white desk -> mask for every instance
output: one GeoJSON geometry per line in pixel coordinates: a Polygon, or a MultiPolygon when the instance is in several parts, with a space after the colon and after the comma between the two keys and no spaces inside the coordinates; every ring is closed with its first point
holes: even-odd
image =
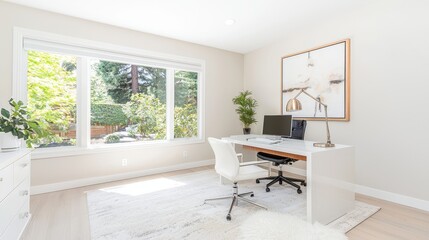
{"type": "Polygon", "coordinates": [[[260,135],[238,135],[234,136],[223,138],[223,139],[235,144],[243,145],[246,148],[256,151],[292,157],[297,159],[306,161],[307,183],[307,187],[303,189],[307,191],[307,220],[310,222],[318,222],[323,224],[327,224],[340,217],[353,209],[355,197],[354,186],[354,147],[338,144],[333,148],[317,148],[313,147],[313,142],[300,140],[288,139],[276,144],[268,144],[252,142],[247,141],[248,138],[263,137],[260,135]]]}

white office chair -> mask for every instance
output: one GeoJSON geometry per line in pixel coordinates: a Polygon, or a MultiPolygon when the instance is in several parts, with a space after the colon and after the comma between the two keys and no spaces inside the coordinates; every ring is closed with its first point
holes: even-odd
{"type": "Polygon", "coordinates": [[[235,151],[231,143],[221,140],[214,138],[207,138],[214,152],[215,156],[215,169],[218,174],[227,179],[233,182],[233,193],[232,195],[210,199],[206,199],[204,203],[208,201],[226,199],[232,198],[232,202],[228,213],[226,217],[227,221],[231,220],[231,212],[234,205],[238,205],[238,201],[239,199],[262,208],[267,209],[267,208],[249,200],[242,197],[246,195],[254,196],[254,192],[250,192],[238,194],[238,189],[237,182],[239,181],[259,178],[267,176],[267,170],[251,164],[255,164],[253,162],[240,164],[235,151]]]}

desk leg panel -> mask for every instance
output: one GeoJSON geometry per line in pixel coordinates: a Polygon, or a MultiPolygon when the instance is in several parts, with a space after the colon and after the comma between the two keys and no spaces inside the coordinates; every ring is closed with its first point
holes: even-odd
{"type": "Polygon", "coordinates": [[[318,222],[323,224],[327,224],[342,216],[353,209],[355,196],[354,187],[354,175],[355,171],[354,156],[354,147],[346,147],[328,151],[324,151],[311,154],[307,159],[307,179],[308,183],[307,192],[307,219],[311,222],[318,222]]]}

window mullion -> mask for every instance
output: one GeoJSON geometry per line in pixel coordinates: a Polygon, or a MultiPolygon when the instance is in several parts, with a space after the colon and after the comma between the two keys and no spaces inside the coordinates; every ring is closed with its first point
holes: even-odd
{"type": "Polygon", "coordinates": [[[84,57],[78,57],[77,60],[77,102],[76,100],[77,108],[77,123],[76,129],[77,137],[76,135],[77,142],[77,146],[82,147],[88,147],[90,143],[90,115],[91,117],[90,108],[90,88],[89,65],[88,58],[84,57]]]}
{"type": "Polygon", "coordinates": [[[167,91],[166,98],[166,108],[167,114],[166,112],[167,120],[166,118],[167,124],[167,140],[175,139],[174,138],[174,92],[174,69],[167,69],[166,80],[166,93],[167,91]]]}
{"type": "Polygon", "coordinates": [[[204,109],[203,107],[205,103],[204,102],[204,96],[203,98],[204,93],[205,92],[203,92],[205,88],[202,74],[204,74],[202,72],[198,72],[197,87],[197,102],[198,128],[198,138],[203,139],[204,139],[205,135],[204,124],[204,109]]]}

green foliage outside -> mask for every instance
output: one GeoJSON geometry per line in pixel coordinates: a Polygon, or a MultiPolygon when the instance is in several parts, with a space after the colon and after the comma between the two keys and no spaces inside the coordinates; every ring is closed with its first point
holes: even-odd
{"type": "Polygon", "coordinates": [[[120,142],[120,136],[119,136],[115,134],[111,134],[107,136],[105,142],[108,143],[116,143],[120,142]]]}
{"type": "Polygon", "coordinates": [[[44,144],[55,142],[59,143],[64,141],[53,132],[61,132],[65,133],[69,131],[76,122],[76,75],[72,66],[76,64],[76,58],[57,55],[49,53],[36,51],[28,51],[28,72],[27,76],[28,94],[28,112],[29,120],[38,122],[41,128],[51,133],[37,143],[44,144]]]}
{"type": "Polygon", "coordinates": [[[166,133],[166,108],[164,104],[162,104],[160,100],[151,95],[147,95],[142,93],[132,94],[130,101],[124,105],[123,111],[128,118],[131,124],[135,124],[137,127],[137,131],[144,137],[149,137],[152,139],[165,139],[166,133]]]}
{"type": "Polygon", "coordinates": [[[123,109],[123,105],[121,104],[108,104],[98,103],[95,103],[91,104],[91,125],[101,125],[122,126],[126,126],[128,122],[128,117],[124,114],[123,109]]]}
{"type": "Polygon", "coordinates": [[[174,133],[174,137],[177,138],[181,138],[194,137],[198,136],[198,120],[197,109],[195,105],[188,104],[181,107],[176,107],[175,110],[174,133]]]}
{"type": "MultiPolygon", "coordinates": [[[[108,93],[107,86],[104,80],[98,75],[95,75],[91,76],[91,87],[90,91],[91,99],[91,104],[99,104],[97,103],[106,104],[112,104],[115,102],[112,98],[108,93]]],[[[93,71],[97,67],[97,63],[92,65],[93,71]]]]}
{"type": "Polygon", "coordinates": [[[197,112],[198,80],[198,73],[194,72],[180,71],[175,72],[175,105],[174,128],[174,138],[181,138],[194,137],[198,136],[198,116],[197,112]]]}
{"type": "Polygon", "coordinates": [[[245,92],[242,92],[232,100],[235,105],[237,105],[236,112],[238,113],[240,121],[241,121],[244,127],[245,128],[249,128],[250,125],[257,122],[255,118],[256,113],[255,109],[257,105],[257,101],[251,97],[252,92],[248,91],[243,91],[245,92]]]}
{"type": "MultiPolygon", "coordinates": [[[[131,100],[132,90],[131,65],[121,63],[105,61],[100,61],[96,66],[97,75],[101,77],[105,83],[107,89],[107,93],[111,96],[115,103],[125,104],[131,100]]],[[[138,76],[138,93],[143,93],[148,95],[152,95],[159,99],[164,104],[166,100],[166,70],[164,69],[140,66],[137,66],[138,76]]]]}
{"type": "Polygon", "coordinates": [[[175,74],[175,106],[179,106],[180,107],[189,104],[193,104],[195,107],[197,104],[197,94],[198,88],[197,83],[198,75],[196,72],[178,71],[175,74]]]}

